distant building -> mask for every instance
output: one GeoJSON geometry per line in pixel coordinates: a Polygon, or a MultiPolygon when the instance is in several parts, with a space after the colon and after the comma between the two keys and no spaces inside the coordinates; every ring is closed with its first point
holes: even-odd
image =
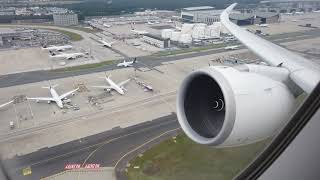
{"type": "MultiPolygon", "coordinates": [[[[197,23],[204,23],[208,25],[214,24],[216,22],[220,22],[220,16],[224,9],[222,9],[218,10],[213,7],[209,6],[201,6],[199,7],[195,7],[183,8],[181,11],[181,17],[182,21],[186,22],[197,23]]],[[[238,12],[236,11],[235,11],[233,12],[238,12]]]]}
{"type": "Polygon", "coordinates": [[[77,25],[78,23],[78,15],[73,13],[65,13],[61,14],[54,14],[53,16],[54,24],[60,26],[66,26],[77,25]]]}
{"type": "Polygon", "coordinates": [[[302,12],[311,12],[320,9],[320,1],[318,0],[284,0],[278,1],[272,0],[269,0],[265,1],[260,1],[260,3],[258,5],[258,9],[259,11],[272,12],[283,13],[302,12]]]}
{"type": "Polygon", "coordinates": [[[0,9],[0,16],[8,16],[15,15],[15,9],[9,8],[7,9],[0,9]]]}
{"type": "Polygon", "coordinates": [[[1,35],[0,37],[0,47],[4,46],[3,45],[3,40],[1,35]]]}
{"type": "Polygon", "coordinates": [[[220,20],[220,15],[222,11],[223,10],[215,10],[214,7],[208,6],[202,6],[198,7],[193,7],[183,8],[181,11],[181,17],[182,21],[187,22],[202,23],[211,24],[214,22],[219,22],[220,20]]]}
{"type": "Polygon", "coordinates": [[[279,22],[280,18],[280,14],[275,12],[257,12],[253,13],[236,13],[230,14],[230,20],[236,24],[239,25],[245,25],[262,24],[268,24],[275,23],[279,22]]]}
{"type": "Polygon", "coordinates": [[[171,44],[170,46],[170,39],[168,38],[163,38],[159,36],[149,34],[145,34],[145,36],[144,34],[142,40],[147,43],[155,46],[161,48],[170,48],[171,44]]]}

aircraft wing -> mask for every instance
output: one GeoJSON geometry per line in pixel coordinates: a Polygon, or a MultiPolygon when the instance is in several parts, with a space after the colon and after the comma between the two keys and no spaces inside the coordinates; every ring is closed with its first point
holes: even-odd
{"type": "Polygon", "coordinates": [[[15,102],[12,100],[12,101],[5,103],[1,105],[0,104],[0,108],[1,108],[10,104],[11,103],[15,102]]]}
{"type": "Polygon", "coordinates": [[[51,97],[37,97],[35,98],[28,98],[26,99],[31,100],[44,101],[56,101],[51,97]]]}
{"type": "Polygon", "coordinates": [[[128,79],[124,81],[119,83],[120,84],[116,84],[120,87],[123,86],[128,83],[131,79],[128,79]]]}
{"type": "Polygon", "coordinates": [[[290,71],[290,79],[302,89],[309,94],[320,80],[320,67],[317,65],[294,53],[293,53],[286,49],[270,42],[260,37],[253,34],[233,23],[229,19],[229,15],[232,10],[236,5],[236,3],[228,7],[221,15],[221,22],[236,38],[264,61],[273,66],[280,66],[285,68],[290,71]]]}
{"type": "Polygon", "coordinates": [[[69,96],[78,90],[80,88],[77,88],[73,90],[63,94],[58,97],[61,99],[65,98],[69,96]]]}
{"type": "Polygon", "coordinates": [[[110,86],[91,86],[95,88],[108,89],[112,89],[112,87],[110,86]]]}

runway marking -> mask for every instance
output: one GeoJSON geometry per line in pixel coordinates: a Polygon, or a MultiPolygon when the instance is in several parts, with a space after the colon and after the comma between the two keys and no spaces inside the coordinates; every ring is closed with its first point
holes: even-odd
{"type": "MultiPolygon", "coordinates": [[[[172,120],[174,121],[164,122],[166,123],[161,123],[157,125],[146,128],[144,128],[140,130],[127,134],[123,135],[120,136],[107,141],[102,142],[92,145],[76,150],[66,153],[44,160],[34,163],[30,164],[29,167],[35,166],[53,160],[63,157],[67,155],[82,151],[96,146],[103,145],[107,144],[122,138],[125,137],[142,132],[147,130],[150,129],[167,124],[169,124],[176,121],[177,120],[172,120]]],[[[17,169],[18,171],[20,170],[25,168],[19,168],[17,169]]]]}
{"type": "Polygon", "coordinates": [[[157,139],[163,136],[164,135],[165,135],[171,132],[176,131],[182,128],[177,128],[170,130],[163,133],[159,135],[144,143],[139,146],[128,152],[119,159],[115,165],[115,170],[117,166],[122,159],[128,155],[144,146],[157,139]]]}

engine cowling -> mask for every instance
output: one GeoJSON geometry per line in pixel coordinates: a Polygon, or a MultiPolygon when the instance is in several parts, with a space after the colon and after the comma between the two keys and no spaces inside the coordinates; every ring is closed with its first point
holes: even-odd
{"type": "Polygon", "coordinates": [[[259,74],[250,72],[242,72],[232,67],[218,66],[212,66],[193,72],[183,81],[178,94],[177,103],[177,112],[178,120],[182,128],[187,135],[189,137],[197,143],[223,147],[230,146],[237,146],[252,143],[266,138],[274,134],[283,124],[287,122],[293,111],[295,98],[287,87],[283,83],[259,74]]]}

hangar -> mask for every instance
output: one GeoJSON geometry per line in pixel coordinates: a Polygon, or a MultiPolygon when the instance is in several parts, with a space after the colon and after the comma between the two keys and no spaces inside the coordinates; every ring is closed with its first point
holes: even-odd
{"type": "Polygon", "coordinates": [[[271,12],[256,12],[254,13],[234,13],[230,15],[230,20],[236,24],[239,25],[245,25],[262,24],[268,24],[275,23],[279,22],[280,18],[280,14],[279,13],[271,12]]]}

